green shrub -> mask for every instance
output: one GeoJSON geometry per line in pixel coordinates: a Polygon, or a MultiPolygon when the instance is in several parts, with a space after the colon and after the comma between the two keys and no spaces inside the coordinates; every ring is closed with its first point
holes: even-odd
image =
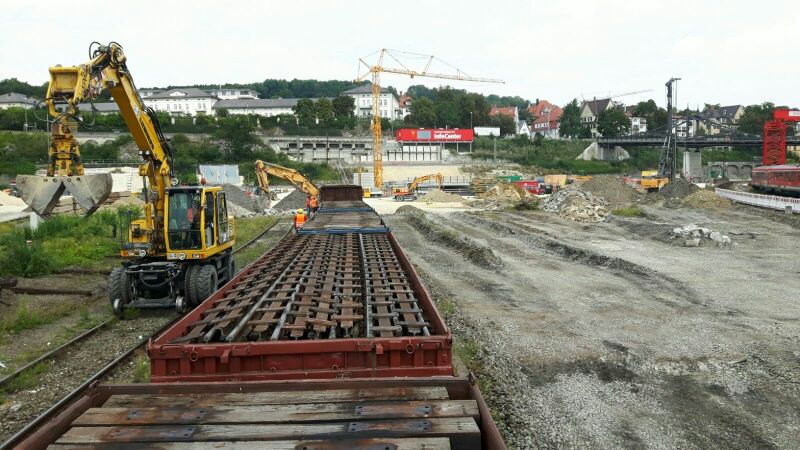
{"type": "Polygon", "coordinates": [[[630,205],[625,207],[619,208],[612,210],[612,214],[623,217],[640,217],[645,216],[645,212],[638,206],[634,205],[630,205]]]}
{"type": "Polygon", "coordinates": [[[51,258],[47,254],[41,243],[34,241],[28,242],[25,231],[13,231],[13,232],[0,236],[0,275],[5,275],[28,277],[33,277],[50,273],[53,269],[53,263],[51,258]]]}

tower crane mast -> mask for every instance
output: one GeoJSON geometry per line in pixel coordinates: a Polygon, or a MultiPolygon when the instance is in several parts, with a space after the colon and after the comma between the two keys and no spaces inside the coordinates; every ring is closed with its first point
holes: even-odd
{"type": "Polygon", "coordinates": [[[457,68],[455,74],[445,74],[429,72],[428,70],[433,62],[438,59],[432,55],[414,55],[418,56],[424,56],[427,61],[425,67],[421,70],[412,70],[400,61],[397,54],[407,52],[400,52],[386,49],[381,49],[378,53],[377,62],[371,65],[363,58],[359,58],[359,72],[365,68],[364,74],[360,73],[355,81],[360,82],[371,76],[372,88],[372,121],[371,128],[373,136],[373,160],[374,182],[376,188],[383,188],[382,138],[380,104],[380,73],[386,73],[407,75],[412,78],[422,77],[464,81],[492,83],[504,83],[504,81],[497,79],[473,77],[466,75],[457,68]],[[384,60],[387,56],[395,62],[399,67],[384,67],[384,60]]]}

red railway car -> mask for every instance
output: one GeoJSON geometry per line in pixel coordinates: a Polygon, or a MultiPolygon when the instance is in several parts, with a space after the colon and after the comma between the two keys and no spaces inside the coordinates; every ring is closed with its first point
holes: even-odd
{"type": "Polygon", "coordinates": [[[132,385],[88,384],[8,442],[9,447],[30,450],[105,448],[125,449],[230,448],[287,449],[506,450],[506,446],[473,377],[455,377],[452,361],[453,337],[410,262],[378,214],[362,201],[360,186],[326,186],[321,189],[322,208],[298,233],[288,233],[282,240],[195,309],[148,343],[152,374],[151,383],[132,385]]]}
{"type": "Polygon", "coordinates": [[[759,191],[789,194],[796,194],[800,193],[800,165],[775,165],[773,166],[762,166],[754,168],[752,171],[750,184],[752,188],[759,191]]]}

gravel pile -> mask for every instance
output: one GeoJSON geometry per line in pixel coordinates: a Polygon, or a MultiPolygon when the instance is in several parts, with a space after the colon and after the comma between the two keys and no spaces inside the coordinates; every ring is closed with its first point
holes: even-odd
{"type": "Polygon", "coordinates": [[[658,195],[667,199],[682,199],[701,189],[697,186],[682,179],[677,178],[659,190],[658,195]]]}
{"type": "Polygon", "coordinates": [[[260,210],[256,199],[249,195],[239,188],[230,184],[223,184],[221,186],[226,195],[226,199],[229,204],[235,204],[252,212],[257,212],[260,210]]]}
{"type": "Polygon", "coordinates": [[[228,213],[238,218],[245,217],[251,217],[256,215],[257,213],[254,212],[233,202],[228,202],[227,206],[228,208],[228,213]]]}
{"type": "Polygon", "coordinates": [[[415,200],[419,202],[432,203],[463,203],[464,199],[460,196],[455,194],[445,192],[437,189],[429,192],[415,200]]]}
{"type": "Polygon", "coordinates": [[[686,247],[696,247],[713,243],[719,246],[731,245],[731,241],[730,237],[705,227],[701,227],[695,224],[688,224],[681,227],[676,227],[671,230],[671,238],[686,247]]]}
{"type": "Polygon", "coordinates": [[[717,195],[715,192],[707,190],[699,190],[686,197],[682,201],[682,203],[688,206],[701,209],[710,208],[726,208],[732,205],[730,201],[717,195]]]}
{"type": "Polygon", "coordinates": [[[607,208],[608,202],[602,198],[596,196],[591,193],[578,188],[563,189],[548,198],[545,202],[542,209],[551,212],[557,213],[563,218],[574,221],[581,222],[600,222],[604,220],[609,213],[607,208]]]}
{"type": "Polygon", "coordinates": [[[599,175],[586,182],[581,185],[581,189],[592,193],[605,199],[611,206],[622,206],[637,202],[641,200],[642,194],[632,187],[626,184],[620,179],[615,176],[609,175],[599,175]]]}
{"type": "Polygon", "coordinates": [[[291,211],[302,208],[305,208],[306,200],[307,197],[305,193],[299,190],[296,190],[289,194],[276,204],[272,206],[273,209],[280,212],[287,211],[291,211]]]}

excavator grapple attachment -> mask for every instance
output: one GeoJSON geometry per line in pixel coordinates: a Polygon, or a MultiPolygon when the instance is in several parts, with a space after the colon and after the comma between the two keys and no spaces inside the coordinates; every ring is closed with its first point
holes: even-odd
{"type": "Polygon", "coordinates": [[[112,189],[112,178],[110,173],[99,173],[74,176],[39,176],[35,175],[17,176],[17,186],[20,191],[20,198],[38,214],[42,216],[49,216],[63,194],[71,195],[87,216],[96,211],[110,196],[112,189]]]}

